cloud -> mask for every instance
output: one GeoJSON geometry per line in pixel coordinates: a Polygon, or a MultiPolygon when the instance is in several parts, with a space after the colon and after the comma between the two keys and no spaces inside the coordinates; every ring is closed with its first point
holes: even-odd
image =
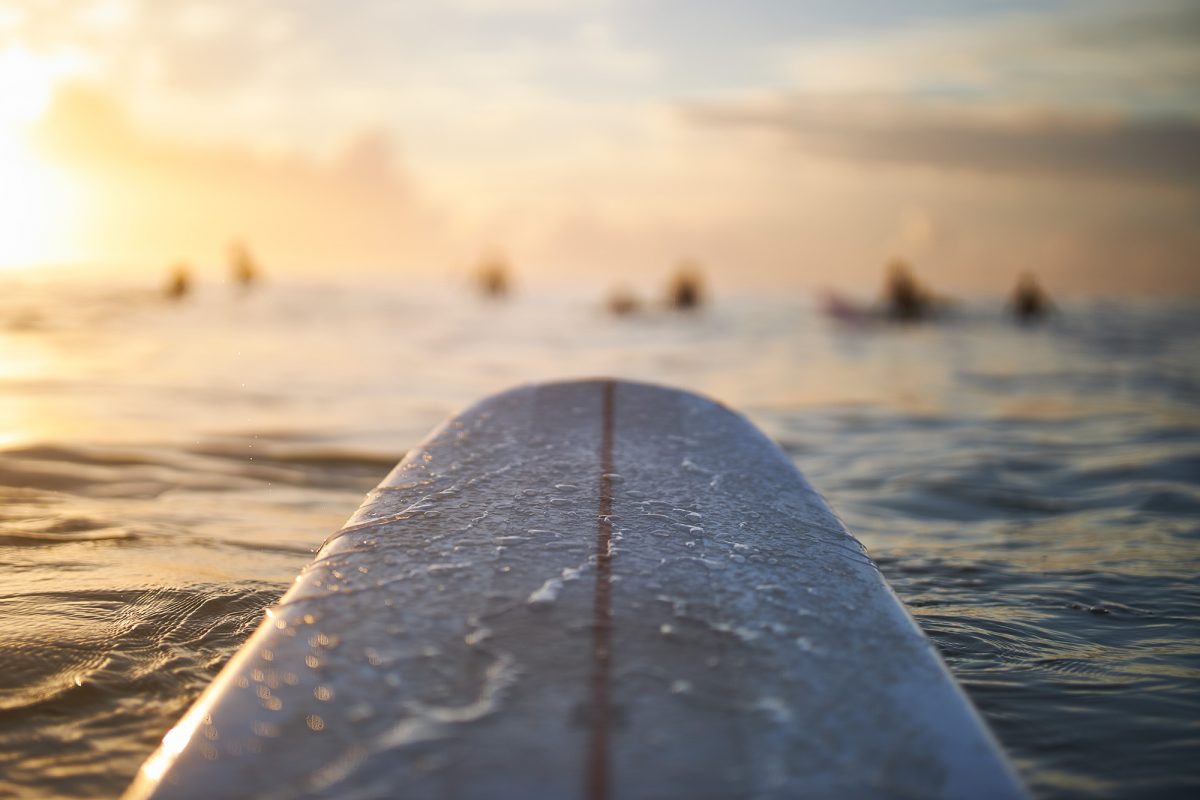
{"type": "Polygon", "coordinates": [[[1200,6],[1191,0],[1145,0],[1139,3],[1087,2],[1056,11],[1047,10],[913,25],[845,38],[823,40],[787,50],[780,58],[789,88],[804,94],[863,94],[951,100],[964,105],[996,104],[1100,110],[1180,116],[1200,116],[1200,18],[1200,6]]]}
{"type": "Polygon", "coordinates": [[[843,39],[828,39],[791,50],[782,59],[789,86],[770,94],[745,95],[685,104],[684,116],[698,126],[774,132],[807,152],[848,160],[918,165],[957,170],[1148,181],[1194,187],[1200,182],[1200,37],[1200,6],[1186,0],[1152,0],[1140,4],[1088,3],[1059,10],[920,24],[843,39]]]}
{"type": "Polygon", "coordinates": [[[560,14],[568,10],[576,11],[605,5],[607,0],[575,0],[571,2],[564,0],[443,0],[444,5],[461,12],[488,15],[540,13],[560,14]]]}
{"type": "Polygon", "coordinates": [[[892,98],[836,98],[793,95],[770,100],[694,103],[684,107],[685,117],[696,125],[773,132],[809,152],[843,159],[909,164],[992,173],[1012,173],[1093,178],[1146,180],[1200,188],[1200,119],[1148,119],[1081,112],[1026,111],[998,113],[933,104],[900,102],[892,98]]]}
{"type": "Polygon", "coordinates": [[[287,267],[382,267],[421,261],[437,241],[438,216],[414,188],[415,183],[397,159],[390,134],[381,130],[363,130],[333,161],[294,156],[265,156],[243,146],[207,144],[148,135],[130,121],[115,98],[92,86],[75,84],[61,88],[33,136],[44,159],[68,171],[89,199],[77,242],[81,258],[91,261],[122,260],[142,263],[221,252],[231,239],[244,238],[259,251],[287,267]]]}

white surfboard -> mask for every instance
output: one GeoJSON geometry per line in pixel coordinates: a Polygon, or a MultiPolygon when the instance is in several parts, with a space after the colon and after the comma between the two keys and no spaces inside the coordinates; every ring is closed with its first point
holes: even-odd
{"type": "Polygon", "coordinates": [[[743,417],[692,393],[634,383],[600,380],[524,387],[490,398],[444,424],[401,462],[338,533],[331,537],[255,633],[141,769],[126,798],[668,798],[1023,797],[1023,789],[989,731],[859,544],[782,452],[743,417]]]}

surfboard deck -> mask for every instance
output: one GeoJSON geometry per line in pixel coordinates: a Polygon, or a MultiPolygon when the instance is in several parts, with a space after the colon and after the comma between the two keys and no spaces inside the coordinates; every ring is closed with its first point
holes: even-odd
{"type": "Polygon", "coordinates": [[[692,393],[625,381],[599,380],[526,386],[490,398],[446,422],[401,462],[321,550],[255,632],[143,767],[125,797],[551,798],[1022,797],[1024,791],[991,734],[865,552],[782,451],[743,417],[692,393]]]}

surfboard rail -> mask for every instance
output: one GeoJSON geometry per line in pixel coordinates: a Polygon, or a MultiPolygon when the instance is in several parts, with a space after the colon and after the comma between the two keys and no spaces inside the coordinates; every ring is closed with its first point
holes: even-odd
{"type": "Polygon", "coordinates": [[[490,397],[443,424],[408,454],[321,549],[257,630],[142,767],[125,798],[249,797],[630,798],[823,797],[1024,798],[1024,789],[991,733],[862,547],[783,452],[744,417],[698,394],[647,384],[600,379],[524,386],[490,397]]]}

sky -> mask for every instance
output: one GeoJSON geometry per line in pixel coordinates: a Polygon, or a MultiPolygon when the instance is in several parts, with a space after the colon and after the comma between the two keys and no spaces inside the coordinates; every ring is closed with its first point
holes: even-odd
{"type": "Polygon", "coordinates": [[[530,279],[635,283],[666,276],[680,258],[697,258],[717,283],[875,291],[885,261],[903,257],[931,284],[948,292],[1002,292],[1026,269],[1061,293],[1200,293],[1200,9],[1193,0],[993,2],[820,2],[804,0],[443,0],[436,2],[273,0],[0,0],[0,266],[73,265],[157,276],[178,259],[213,272],[224,270],[231,242],[244,240],[270,273],[310,275],[463,274],[485,253],[502,253],[530,279]]]}

